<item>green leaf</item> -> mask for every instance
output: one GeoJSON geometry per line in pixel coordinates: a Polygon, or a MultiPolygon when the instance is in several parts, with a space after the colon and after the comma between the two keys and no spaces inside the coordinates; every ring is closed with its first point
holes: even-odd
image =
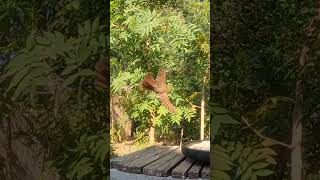
{"type": "Polygon", "coordinates": [[[242,157],[247,159],[247,157],[252,150],[251,148],[247,147],[243,150],[241,157],[242,155],[242,157]]]}
{"type": "Polygon", "coordinates": [[[51,43],[49,39],[45,37],[42,37],[38,36],[40,37],[36,37],[36,42],[43,45],[50,45],[51,43]]]}
{"type": "Polygon", "coordinates": [[[213,150],[215,152],[227,152],[227,150],[218,144],[215,144],[213,150]]]}
{"type": "Polygon", "coordinates": [[[99,17],[100,16],[96,17],[92,24],[92,32],[96,32],[98,30],[99,26],[99,17]]]}
{"type": "Polygon", "coordinates": [[[5,75],[3,76],[9,77],[16,73],[18,71],[22,71],[20,70],[25,69],[26,65],[27,66],[29,62],[28,60],[29,60],[28,56],[24,53],[23,52],[20,54],[18,54],[15,58],[10,61],[9,62],[6,69],[7,71],[5,75]]]}
{"type": "Polygon", "coordinates": [[[223,171],[217,170],[213,170],[212,173],[212,179],[221,180],[231,180],[231,179],[229,175],[223,171]]]}
{"type": "Polygon", "coordinates": [[[270,140],[264,140],[262,143],[262,145],[267,147],[275,145],[276,143],[270,140]]]}
{"type": "Polygon", "coordinates": [[[31,81],[30,76],[25,76],[21,81],[15,90],[14,94],[12,98],[14,99],[12,100],[15,100],[20,96],[28,92],[30,85],[31,85],[31,81]]]}
{"type": "Polygon", "coordinates": [[[214,158],[213,165],[214,169],[218,170],[227,171],[232,169],[233,168],[229,165],[232,163],[225,158],[226,155],[221,155],[224,153],[214,153],[214,157],[213,160],[214,158]]]}
{"type": "Polygon", "coordinates": [[[247,161],[250,162],[251,162],[255,161],[258,156],[258,152],[254,151],[253,152],[249,154],[247,161]]]}
{"type": "Polygon", "coordinates": [[[86,60],[88,59],[91,54],[91,50],[89,49],[87,49],[89,48],[85,46],[85,43],[81,43],[81,45],[79,49],[78,48],[78,52],[79,58],[78,63],[81,64],[86,60]]]}
{"type": "Polygon", "coordinates": [[[261,148],[263,149],[258,149],[255,151],[262,153],[262,154],[271,155],[277,155],[277,153],[275,151],[270,148],[261,148]]]}
{"type": "Polygon", "coordinates": [[[51,32],[44,32],[44,37],[50,41],[50,42],[54,42],[56,39],[55,35],[51,32]]]}
{"type": "Polygon", "coordinates": [[[250,167],[250,165],[245,159],[241,158],[239,159],[240,167],[241,171],[244,171],[241,173],[245,172],[248,168],[250,169],[249,165],[250,167]]]}
{"type": "Polygon", "coordinates": [[[275,104],[279,101],[286,102],[287,103],[294,104],[295,103],[294,99],[288,97],[280,96],[274,96],[276,97],[271,97],[270,100],[275,104]]]}
{"type": "Polygon", "coordinates": [[[35,46],[34,33],[33,32],[27,37],[26,42],[26,47],[29,51],[30,50],[35,46]]]}
{"type": "Polygon", "coordinates": [[[64,43],[64,39],[65,39],[64,35],[60,32],[56,31],[55,34],[56,39],[55,40],[60,42],[61,45],[65,44],[64,43]]]}
{"type": "Polygon", "coordinates": [[[106,45],[106,36],[105,35],[101,33],[99,37],[99,41],[100,43],[104,48],[106,45]]]}
{"type": "Polygon", "coordinates": [[[90,20],[86,20],[88,21],[85,21],[84,26],[84,34],[89,34],[91,32],[90,25],[91,27],[90,20]]]}
{"type": "Polygon", "coordinates": [[[89,69],[84,69],[75,74],[70,76],[66,79],[64,83],[65,85],[69,85],[73,83],[78,77],[83,76],[94,76],[95,74],[96,73],[89,69]]]}
{"type": "Polygon", "coordinates": [[[273,165],[277,164],[277,163],[273,157],[269,156],[268,156],[265,158],[266,162],[267,162],[271,164],[275,164],[273,165]]]}
{"type": "Polygon", "coordinates": [[[9,87],[7,88],[7,92],[11,90],[12,88],[17,86],[22,80],[22,79],[26,77],[29,72],[29,69],[27,68],[25,68],[15,74],[11,80],[9,87]]]}
{"type": "Polygon", "coordinates": [[[65,43],[65,39],[64,41],[65,38],[63,34],[59,32],[55,32],[55,36],[56,38],[52,46],[52,47],[58,51],[56,52],[63,56],[65,51],[69,50],[68,49],[68,48],[65,43]]]}
{"type": "Polygon", "coordinates": [[[100,162],[104,162],[103,161],[108,153],[109,153],[107,147],[106,149],[106,145],[98,143],[100,144],[100,145],[98,149],[95,154],[95,160],[97,163],[100,159],[100,162]]]}
{"type": "Polygon", "coordinates": [[[255,171],[255,174],[258,176],[268,176],[274,173],[274,171],[267,169],[260,169],[262,170],[255,171]]]}
{"type": "Polygon", "coordinates": [[[82,25],[79,24],[78,27],[78,32],[80,36],[84,35],[85,33],[85,31],[82,25]]]}
{"type": "Polygon", "coordinates": [[[79,0],[74,0],[74,2],[73,0],[71,4],[72,6],[75,10],[79,10],[80,6],[80,4],[79,0]]]}
{"type": "Polygon", "coordinates": [[[254,174],[253,173],[250,180],[257,180],[257,176],[254,174]]]}
{"type": "Polygon", "coordinates": [[[254,169],[261,169],[266,167],[271,164],[260,162],[253,164],[251,168],[254,169]]]}
{"type": "Polygon", "coordinates": [[[246,173],[243,173],[242,177],[241,175],[241,180],[250,180],[251,176],[252,176],[252,172],[253,173],[251,168],[249,168],[244,172],[246,173]]]}
{"type": "Polygon", "coordinates": [[[46,77],[41,76],[39,77],[38,77],[34,79],[33,79],[31,83],[33,84],[31,85],[42,86],[47,86],[48,84],[48,78],[46,77]]]}
{"type": "Polygon", "coordinates": [[[48,74],[51,70],[50,66],[46,63],[40,63],[36,66],[33,66],[30,70],[30,75],[34,78],[38,77],[39,76],[44,76],[48,75],[48,74]]]}
{"type": "Polygon", "coordinates": [[[235,146],[235,151],[232,153],[231,158],[233,160],[234,160],[238,159],[243,149],[243,145],[241,143],[237,143],[236,148],[235,146]]]}
{"type": "Polygon", "coordinates": [[[67,75],[71,73],[78,68],[78,65],[73,65],[71,64],[69,65],[65,68],[61,74],[61,75],[65,76],[63,75],[67,75]]]}
{"type": "Polygon", "coordinates": [[[225,114],[223,115],[215,115],[213,118],[217,121],[219,121],[223,124],[240,124],[239,122],[233,119],[230,115],[225,114]]]}
{"type": "Polygon", "coordinates": [[[226,161],[229,161],[230,161],[229,157],[225,152],[219,151],[214,151],[213,155],[215,160],[215,158],[219,158],[225,160],[226,162],[226,163],[231,164],[233,163],[229,162],[226,161]]]}
{"type": "Polygon", "coordinates": [[[238,167],[236,173],[234,177],[236,178],[241,177],[239,176],[243,173],[243,169],[240,167],[238,167]]]}
{"type": "Polygon", "coordinates": [[[221,122],[219,121],[214,121],[213,124],[213,129],[211,131],[215,136],[219,131],[221,124],[221,122]]]}
{"type": "Polygon", "coordinates": [[[159,115],[167,115],[165,114],[169,113],[167,109],[162,105],[161,105],[158,110],[159,115]]]}

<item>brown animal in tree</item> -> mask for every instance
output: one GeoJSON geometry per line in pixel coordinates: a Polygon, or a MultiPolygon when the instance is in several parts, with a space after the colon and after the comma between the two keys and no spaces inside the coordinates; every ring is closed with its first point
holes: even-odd
{"type": "Polygon", "coordinates": [[[149,90],[151,90],[155,92],[159,95],[160,99],[161,100],[163,105],[167,108],[169,112],[175,113],[176,111],[176,109],[172,104],[169,99],[168,94],[171,90],[171,88],[170,86],[166,84],[166,74],[165,70],[160,70],[160,72],[157,80],[155,80],[152,74],[148,73],[140,83],[142,86],[143,87],[149,90]]]}

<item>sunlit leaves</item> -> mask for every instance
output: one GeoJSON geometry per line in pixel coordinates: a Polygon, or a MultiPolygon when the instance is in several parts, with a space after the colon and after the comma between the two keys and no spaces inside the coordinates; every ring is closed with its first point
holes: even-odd
{"type": "MultiPolygon", "coordinates": [[[[154,6],[147,1],[115,1],[111,2],[112,9],[111,16],[110,48],[111,54],[111,89],[114,96],[123,96],[122,103],[131,119],[142,124],[149,123],[154,119],[156,124],[156,130],[162,137],[174,133],[172,127],[180,128],[182,122],[193,124],[199,124],[199,110],[193,107],[199,104],[200,96],[190,99],[186,99],[194,92],[200,92],[203,87],[203,75],[209,64],[208,56],[199,49],[200,44],[204,42],[204,38],[209,39],[209,31],[204,31],[202,24],[209,22],[209,18],[200,17],[205,21],[196,21],[198,15],[195,8],[191,7],[193,11],[186,10],[194,4],[188,1],[177,7],[165,6],[154,6]],[[170,100],[177,110],[176,114],[170,113],[162,104],[158,95],[148,90],[139,88],[139,83],[147,72],[156,75],[161,68],[168,69],[167,80],[172,89],[168,96],[170,100]],[[142,73],[137,73],[135,69],[140,69],[142,73]],[[207,37],[202,33],[207,33],[207,37]]],[[[199,3],[200,8],[209,4],[199,3]]],[[[209,95],[205,94],[206,102],[209,95]]]]}
{"type": "Polygon", "coordinates": [[[145,74],[142,72],[140,68],[137,68],[133,73],[127,72],[119,72],[116,78],[113,79],[111,84],[111,88],[112,92],[117,93],[121,93],[121,89],[122,90],[126,88],[135,88],[139,83],[145,74]]]}
{"type": "Polygon", "coordinates": [[[136,28],[135,26],[134,31],[142,36],[149,36],[150,33],[156,28],[160,25],[161,19],[158,18],[162,15],[161,14],[154,11],[146,10],[148,11],[142,11],[137,13],[136,16],[136,28]]]}
{"type": "Polygon", "coordinates": [[[162,106],[160,106],[158,110],[159,116],[163,116],[164,114],[164,116],[169,113],[169,112],[166,107],[162,106]]]}

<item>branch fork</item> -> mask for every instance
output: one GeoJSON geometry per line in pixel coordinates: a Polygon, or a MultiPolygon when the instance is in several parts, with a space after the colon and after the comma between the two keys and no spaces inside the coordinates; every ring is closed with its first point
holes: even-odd
{"type": "Polygon", "coordinates": [[[242,117],[241,116],[242,121],[258,136],[262,139],[271,141],[272,142],[276,144],[280,145],[284,147],[286,147],[290,149],[292,149],[295,147],[291,144],[287,144],[274,139],[263,135],[255,129],[250,125],[246,118],[242,117]]]}

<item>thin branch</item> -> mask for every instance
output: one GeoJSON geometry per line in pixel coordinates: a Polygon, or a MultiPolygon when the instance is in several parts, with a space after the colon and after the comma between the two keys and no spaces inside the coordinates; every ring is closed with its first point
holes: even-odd
{"type": "Polygon", "coordinates": [[[267,140],[271,141],[276,144],[286,147],[290,149],[293,149],[294,147],[294,146],[281,142],[271,138],[267,137],[263,135],[251,126],[247,120],[243,117],[240,118],[244,121],[244,122],[256,135],[265,140],[267,140]]]}
{"type": "Polygon", "coordinates": [[[193,104],[187,99],[185,100],[193,107],[201,109],[201,107],[193,104]]]}

